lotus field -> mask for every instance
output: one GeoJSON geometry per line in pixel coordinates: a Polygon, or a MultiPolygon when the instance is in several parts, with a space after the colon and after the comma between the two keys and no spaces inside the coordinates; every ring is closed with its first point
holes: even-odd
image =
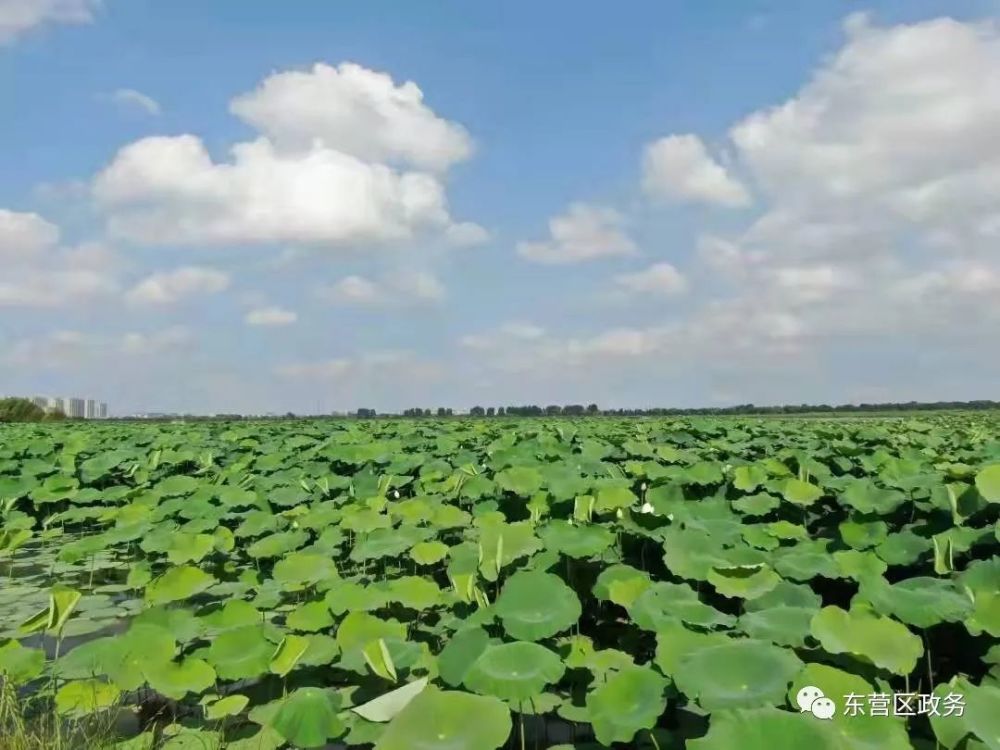
{"type": "MultiPolygon", "coordinates": [[[[888,419],[542,419],[222,422],[0,426],[0,681],[6,701],[23,704],[17,722],[51,718],[65,747],[192,748],[373,747],[377,750],[492,750],[496,748],[630,748],[712,750],[871,750],[1000,748],[1000,420],[990,414],[888,419]],[[816,688],[836,706],[832,716],[799,709],[804,688],[816,688]],[[79,740],[100,725],[102,739],[79,740]]],[[[0,712],[0,734],[12,731],[10,718],[0,712]]]]}

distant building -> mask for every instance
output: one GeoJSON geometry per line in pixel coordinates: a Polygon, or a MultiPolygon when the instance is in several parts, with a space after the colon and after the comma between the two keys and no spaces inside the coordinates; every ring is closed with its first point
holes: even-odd
{"type": "Polygon", "coordinates": [[[44,410],[48,408],[48,403],[49,399],[45,397],[33,397],[31,400],[34,405],[44,410]]]}
{"type": "Polygon", "coordinates": [[[104,402],[99,403],[98,418],[103,419],[108,419],[108,405],[104,402]]]}
{"type": "Polygon", "coordinates": [[[90,419],[96,419],[98,416],[98,404],[96,400],[92,399],[87,399],[85,403],[85,418],[90,419]]]}
{"type": "Polygon", "coordinates": [[[65,397],[34,396],[24,398],[48,413],[60,412],[69,418],[88,419],[108,419],[108,406],[106,402],[101,402],[94,399],[88,399],[65,397]]]}
{"type": "Polygon", "coordinates": [[[86,418],[86,400],[79,398],[68,398],[69,408],[66,414],[72,418],[86,418]]]}

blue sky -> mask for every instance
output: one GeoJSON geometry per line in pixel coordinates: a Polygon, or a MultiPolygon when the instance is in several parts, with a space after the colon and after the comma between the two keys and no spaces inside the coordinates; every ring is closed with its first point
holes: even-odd
{"type": "Polygon", "coordinates": [[[595,401],[610,406],[995,398],[1000,288],[1000,148],[992,135],[999,126],[1000,38],[993,2],[629,3],[625,9],[596,3],[266,3],[123,0],[0,0],[0,91],[8,116],[0,119],[0,261],[0,392],[94,396],[110,402],[114,413],[155,410],[260,412],[595,401]]]}

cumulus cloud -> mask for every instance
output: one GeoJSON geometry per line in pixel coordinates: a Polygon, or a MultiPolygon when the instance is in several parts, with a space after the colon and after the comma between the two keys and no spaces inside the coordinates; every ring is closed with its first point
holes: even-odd
{"type": "Polygon", "coordinates": [[[395,271],[374,279],[356,275],[347,276],[332,284],[319,289],[319,296],[328,302],[339,305],[375,308],[402,307],[424,304],[440,303],[446,296],[445,287],[439,279],[428,271],[395,271]]]}
{"type": "Polygon", "coordinates": [[[637,253],[636,246],[625,230],[625,218],[614,209],[582,203],[575,203],[570,206],[566,213],[552,218],[549,222],[550,239],[538,242],[520,242],[516,249],[520,256],[532,262],[547,264],[568,264],[582,262],[604,257],[629,256],[637,253]]]}
{"type": "Polygon", "coordinates": [[[31,30],[45,24],[82,24],[92,22],[95,10],[100,6],[100,0],[0,0],[0,44],[10,43],[31,30]]]}
{"type": "Polygon", "coordinates": [[[287,71],[269,76],[254,91],[235,98],[229,107],[232,112],[264,134],[280,147],[306,151],[318,143],[368,162],[398,162],[436,171],[444,170],[471,155],[473,148],[471,137],[462,126],[439,117],[425,104],[422,90],[411,80],[397,86],[391,76],[345,61],[337,67],[320,62],[307,71],[287,71]]]}
{"type": "Polygon", "coordinates": [[[138,110],[149,115],[155,116],[161,114],[161,106],[155,99],[134,89],[124,88],[119,88],[110,95],[110,99],[120,106],[127,108],[138,110]]]}
{"type": "Polygon", "coordinates": [[[226,290],[230,283],[229,275],[216,269],[193,266],[187,266],[168,271],[157,272],[143,279],[127,292],[126,299],[129,303],[139,305],[170,305],[190,296],[215,294],[226,290]]]}
{"type": "Polygon", "coordinates": [[[298,316],[296,312],[275,306],[255,308],[245,315],[245,321],[248,325],[255,326],[265,326],[270,327],[291,325],[298,320],[298,316]]]}
{"type": "Polygon", "coordinates": [[[113,251],[103,245],[87,244],[74,247],[64,247],[59,244],[60,234],[58,227],[37,214],[0,209],[0,262],[4,266],[0,278],[0,307],[26,307],[51,308],[85,303],[115,294],[118,290],[113,251]]]}
{"type": "Polygon", "coordinates": [[[99,206],[107,213],[110,233],[139,243],[205,245],[281,243],[337,247],[402,243],[436,235],[452,245],[471,245],[485,241],[486,231],[472,223],[452,220],[441,171],[471,154],[471,141],[461,127],[437,117],[422,101],[421,91],[411,82],[396,87],[389,76],[349,64],[335,68],[320,63],[310,72],[281,72],[266,79],[257,90],[232,101],[233,112],[261,131],[261,137],[232,145],[228,159],[215,160],[199,137],[192,134],[148,137],[125,146],[95,178],[92,187],[99,206]]]}
{"type": "Polygon", "coordinates": [[[664,200],[680,202],[703,202],[733,208],[747,206],[750,202],[749,193],[742,184],[728,173],[726,169],[711,157],[701,138],[689,134],[664,137],[647,146],[644,157],[643,170],[643,188],[648,195],[664,200]]]}
{"type": "Polygon", "coordinates": [[[683,274],[672,264],[665,262],[660,262],[638,272],[617,275],[614,279],[615,283],[622,289],[635,294],[645,294],[667,296],[673,296],[684,292],[687,288],[687,281],[683,274]]]}

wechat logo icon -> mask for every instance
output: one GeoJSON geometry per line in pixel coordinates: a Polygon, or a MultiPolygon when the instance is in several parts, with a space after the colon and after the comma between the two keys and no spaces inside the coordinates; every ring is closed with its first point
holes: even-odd
{"type": "Polygon", "coordinates": [[[831,720],[836,713],[836,706],[832,699],[825,697],[822,690],[814,686],[805,686],[799,690],[796,696],[796,702],[801,712],[809,712],[815,717],[822,720],[831,720]]]}

